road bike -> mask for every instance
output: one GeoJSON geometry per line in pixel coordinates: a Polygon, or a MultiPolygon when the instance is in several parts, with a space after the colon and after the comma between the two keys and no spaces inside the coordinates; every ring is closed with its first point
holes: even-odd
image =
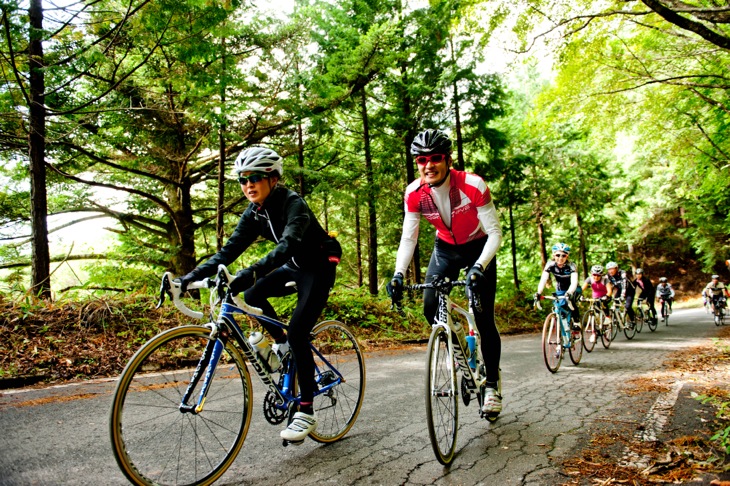
{"type": "Polygon", "coordinates": [[[641,332],[640,331],[645,321],[647,325],[652,332],[656,331],[657,327],[657,320],[650,316],[649,308],[645,298],[638,298],[637,300],[636,323],[637,321],[637,332],[641,332]]]}
{"type": "MultiPolygon", "coordinates": [[[[110,417],[110,432],[114,455],[121,470],[132,483],[140,485],[207,485],[217,480],[233,462],[242,447],[250,426],[253,405],[252,386],[248,362],[265,387],[263,410],[266,421],[275,425],[292,419],[300,400],[295,362],[290,351],[281,357],[281,366],[276,370],[269,369],[269,363],[260,357],[235,318],[238,313],[287,329],[287,325],[264,315],[260,309],[247,305],[241,298],[230,294],[227,283],[233,279],[222,264],[216,278],[191,283],[187,289],[211,289],[209,321],[203,325],[184,325],[161,332],[146,343],[134,354],[120,376],[114,394],[110,417]]],[[[327,320],[317,324],[309,335],[314,358],[316,390],[314,400],[317,428],[309,435],[315,442],[328,443],[339,440],[351,429],[360,411],[365,390],[365,364],[358,342],[349,327],[337,321],[327,320]]],[[[206,319],[205,313],[191,310],[180,299],[180,288],[169,273],[164,273],[158,308],[168,294],[176,307],[188,317],[206,319]]]]}
{"type": "MultiPolygon", "coordinates": [[[[473,310],[481,307],[477,294],[469,290],[466,281],[451,281],[447,278],[435,280],[431,283],[404,285],[403,290],[414,290],[435,289],[438,301],[438,307],[427,347],[427,369],[425,383],[425,400],[429,437],[437,460],[444,465],[450,464],[454,458],[458,428],[458,399],[460,392],[463,404],[467,407],[475,397],[481,417],[493,423],[499,414],[483,414],[481,410],[484,390],[486,386],[486,370],[481,350],[481,339],[475,321],[473,310]],[[469,302],[468,311],[450,299],[451,288],[467,286],[466,291],[469,302]]],[[[501,379],[498,379],[498,392],[501,396],[501,379]]],[[[401,303],[394,301],[394,306],[399,307],[401,303]]]]}
{"type": "Polygon", "coordinates": [[[554,301],[552,311],[548,314],[543,325],[542,338],[542,345],[544,360],[549,372],[556,373],[560,366],[566,349],[574,365],[578,365],[582,357],[583,346],[580,341],[584,338],[584,328],[579,331],[570,330],[571,322],[571,312],[573,306],[568,296],[554,294],[550,296],[542,296],[533,303],[538,309],[542,309],[539,300],[546,299],[554,301]]]}
{"type": "Polygon", "coordinates": [[[660,295],[660,314],[665,325],[668,326],[668,321],[669,317],[672,313],[672,310],[667,298],[661,297],[660,295]]]}
{"type": "Polygon", "coordinates": [[[627,319],[627,312],[625,306],[625,299],[615,298],[613,301],[611,312],[612,338],[611,340],[614,341],[619,331],[622,331],[628,340],[633,339],[637,331],[636,326],[627,319]]]}
{"type": "Polygon", "coordinates": [[[594,348],[596,342],[600,339],[604,348],[609,349],[611,342],[612,330],[611,321],[605,315],[601,299],[581,297],[581,300],[587,302],[589,306],[582,318],[583,340],[583,345],[585,350],[590,353],[594,348]]]}
{"type": "Polygon", "coordinates": [[[723,295],[721,297],[713,299],[714,319],[716,326],[724,325],[726,313],[725,314],[726,303],[726,299],[723,295]]]}

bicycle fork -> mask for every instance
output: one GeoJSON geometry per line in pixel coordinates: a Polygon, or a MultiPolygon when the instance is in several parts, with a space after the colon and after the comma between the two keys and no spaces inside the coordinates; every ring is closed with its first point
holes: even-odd
{"type": "Polygon", "coordinates": [[[211,379],[214,373],[226,342],[226,336],[222,335],[219,337],[218,328],[215,324],[210,323],[212,328],[209,341],[206,346],[202,356],[192,376],[179,406],[179,410],[184,413],[192,413],[197,414],[202,412],[209,387],[211,379]],[[197,400],[195,404],[188,404],[189,401],[203,374],[204,368],[205,371],[203,383],[197,400]]]}

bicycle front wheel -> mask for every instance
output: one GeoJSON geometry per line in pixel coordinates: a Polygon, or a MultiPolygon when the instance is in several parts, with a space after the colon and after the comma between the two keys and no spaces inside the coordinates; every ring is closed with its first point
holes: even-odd
{"type": "Polygon", "coordinates": [[[605,314],[601,313],[597,315],[601,322],[601,339],[604,349],[609,349],[612,339],[614,335],[614,328],[612,320],[606,318],[605,314]]]}
{"type": "Polygon", "coordinates": [[[629,340],[633,339],[636,333],[637,329],[636,330],[637,324],[635,323],[632,324],[626,320],[629,318],[625,315],[623,324],[624,322],[623,330],[625,337],[629,340]]]}
{"type": "Polygon", "coordinates": [[[543,328],[542,337],[542,344],[544,360],[547,368],[550,372],[555,373],[558,371],[563,357],[563,349],[560,329],[555,314],[551,313],[546,317],[543,328]]]}
{"type": "Polygon", "coordinates": [[[656,318],[656,316],[652,317],[651,316],[647,316],[647,324],[649,328],[652,332],[655,332],[658,326],[658,321],[656,318]]]}
{"type": "Polygon", "coordinates": [[[642,309],[635,314],[635,324],[636,332],[639,333],[642,331],[644,322],[646,321],[648,317],[646,313],[642,309]]]}
{"type": "Polygon", "coordinates": [[[594,312],[588,312],[584,314],[582,321],[582,331],[583,345],[587,353],[590,353],[594,349],[597,338],[597,330],[595,316],[594,312]]]}
{"type": "MultiPolygon", "coordinates": [[[[225,344],[201,410],[181,411],[182,399],[203,353],[210,341],[210,329],[203,326],[181,326],[158,334],[135,353],[120,376],[114,395],[110,418],[110,430],[114,456],[123,473],[132,483],[140,485],[209,485],[222,475],[235,459],[247,434],[251,420],[251,381],[243,356],[231,341],[225,344]]],[[[188,403],[194,405],[203,379],[199,379],[188,403]]]]}
{"type": "Polygon", "coordinates": [[[364,358],[357,340],[348,326],[337,321],[323,321],[315,326],[311,334],[315,364],[315,380],[319,391],[314,394],[314,409],[317,416],[317,429],[309,435],[314,440],[321,443],[329,443],[341,439],[353,426],[358,416],[363,401],[366,381],[364,358]]]}
{"type": "Polygon", "coordinates": [[[427,370],[425,384],[426,395],[425,399],[429,437],[437,459],[442,465],[447,465],[452,462],[455,450],[458,427],[458,393],[454,358],[450,350],[448,335],[443,328],[435,327],[431,334],[428,346],[428,353],[427,370]]]}

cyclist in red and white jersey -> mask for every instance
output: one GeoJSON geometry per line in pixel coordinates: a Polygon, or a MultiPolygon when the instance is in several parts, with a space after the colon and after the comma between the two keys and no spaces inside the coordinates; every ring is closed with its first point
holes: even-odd
{"type": "MultiPolygon", "coordinates": [[[[501,227],[489,189],[482,178],[474,174],[452,169],[451,140],[442,130],[427,129],[414,137],[410,150],[417,163],[420,177],[407,186],[404,197],[405,214],[402,235],[397,253],[394,277],[388,286],[392,299],[399,300],[402,294],[403,278],[412,259],[418,239],[420,217],[424,216],[436,229],[435,242],[425,279],[427,283],[442,278],[457,280],[460,270],[468,268],[467,279],[471,291],[476,293],[481,301],[481,311],[474,310],[476,324],[482,338],[481,347],[485,362],[487,380],[482,410],[487,415],[499,414],[502,409],[501,396],[498,391],[499,367],[501,355],[501,339],[495,323],[494,315],[497,275],[495,255],[502,241],[501,227]]],[[[424,314],[430,324],[434,322],[438,302],[434,289],[426,289],[424,293],[424,314]]]]}

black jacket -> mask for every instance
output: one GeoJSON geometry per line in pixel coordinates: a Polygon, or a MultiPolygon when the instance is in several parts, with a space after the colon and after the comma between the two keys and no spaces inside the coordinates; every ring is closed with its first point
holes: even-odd
{"type": "Polygon", "coordinates": [[[276,247],[265,256],[251,266],[259,278],[288,263],[296,268],[315,269],[328,262],[338,263],[342,252],[339,243],[325,232],[303,198],[293,191],[277,185],[261,206],[251,202],[242,215],[234,232],[220,251],[193,271],[196,278],[200,279],[214,275],[219,264],[230,265],[259,237],[276,243],[276,247]]]}

